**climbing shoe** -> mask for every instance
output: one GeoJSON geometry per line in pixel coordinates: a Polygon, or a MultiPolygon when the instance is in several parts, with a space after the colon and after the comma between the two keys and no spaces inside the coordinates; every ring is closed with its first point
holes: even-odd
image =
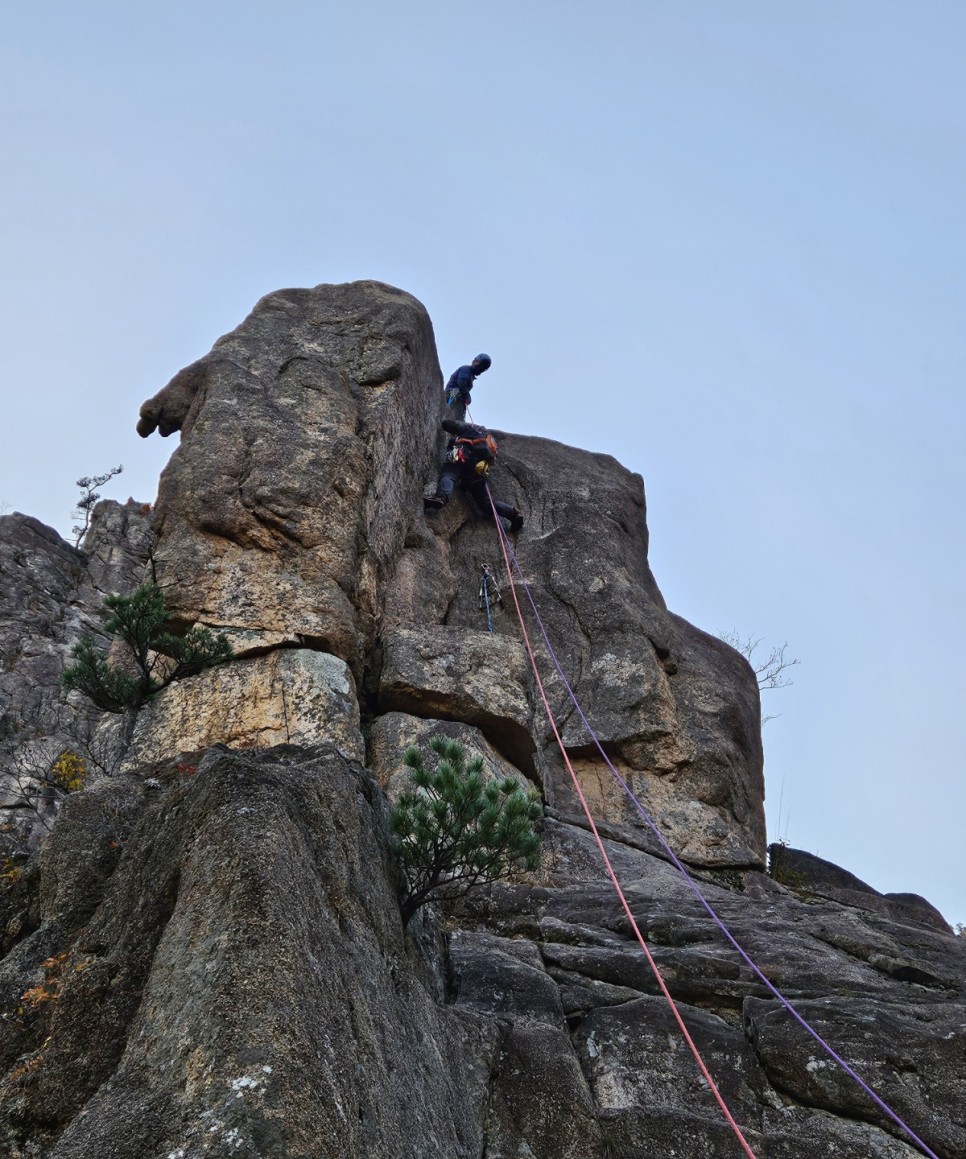
{"type": "Polygon", "coordinates": [[[524,522],[524,517],[519,511],[515,511],[510,521],[510,532],[514,534],[518,533],[522,529],[524,522]]]}
{"type": "Polygon", "coordinates": [[[428,511],[433,511],[441,509],[445,504],[446,500],[438,495],[435,495],[424,498],[424,508],[428,511]]]}

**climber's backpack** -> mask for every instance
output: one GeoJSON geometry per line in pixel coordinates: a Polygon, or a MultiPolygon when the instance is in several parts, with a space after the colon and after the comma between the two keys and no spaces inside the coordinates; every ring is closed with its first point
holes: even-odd
{"type": "Polygon", "coordinates": [[[496,458],[498,451],[498,445],[494,437],[487,433],[475,438],[462,436],[453,440],[453,448],[457,453],[454,461],[466,464],[471,464],[481,461],[492,462],[496,458]]]}

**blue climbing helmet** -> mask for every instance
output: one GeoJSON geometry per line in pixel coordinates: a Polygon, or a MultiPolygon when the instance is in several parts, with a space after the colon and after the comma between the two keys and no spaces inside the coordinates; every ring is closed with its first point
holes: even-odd
{"type": "Polygon", "coordinates": [[[473,360],[472,365],[474,368],[478,368],[477,373],[481,373],[490,367],[492,361],[489,355],[485,353],[480,353],[473,360]]]}

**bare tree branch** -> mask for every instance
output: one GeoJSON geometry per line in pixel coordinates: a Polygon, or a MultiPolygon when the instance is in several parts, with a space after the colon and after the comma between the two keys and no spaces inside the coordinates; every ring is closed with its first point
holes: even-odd
{"type": "Polygon", "coordinates": [[[800,659],[787,657],[787,642],[773,648],[766,654],[755,655],[763,639],[749,636],[743,640],[735,631],[719,633],[719,637],[744,656],[752,666],[761,691],[790,686],[793,682],[786,674],[789,669],[800,664],[800,659]]]}

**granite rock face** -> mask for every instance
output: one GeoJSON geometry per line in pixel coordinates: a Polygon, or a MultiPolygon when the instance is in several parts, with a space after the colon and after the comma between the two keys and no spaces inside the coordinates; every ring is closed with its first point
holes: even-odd
{"type": "Polygon", "coordinates": [[[98,631],[102,593],[136,586],[148,551],[178,629],[203,623],[229,634],[235,650],[231,663],[171,685],[144,706],[128,731],[94,714],[91,725],[113,745],[112,774],[67,799],[55,826],[22,871],[0,877],[0,1149],[17,1159],[330,1159],[576,1159],[720,1157],[741,1152],[685,1044],[606,872],[545,715],[513,606],[516,593],[563,745],[641,934],[733,1115],[759,1159],[907,1159],[922,1152],[807,1033],[722,934],[695,892],[696,887],[767,977],[941,1159],[966,1155],[966,945],[922,898],[880,894],[840,868],[787,848],[766,876],[758,693],[753,671],[736,651],[669,612],[649,568],[644,485],[610,457],[503,432],[490,487],[527,517],[512,550],[541,617],[537,624],[521,579],[507,580],[494,527],[461,495],[433,517],[422,510],[441,458],[442,383],[426,311],[401,290],[369,282],[269,294],[239,328],[142,406],[141,434],[182,432],[150,524],[132,508],[107,508],[82,554],[24,516],[0,524],[0,569],[30,594],[20,601],[4,583],[0,647],[5,745],[41,718],[48,741],[60,728],[59,667],[80,630],[98,631]],[[489,773],[539,787],[547,804],[540,869],[521,882],[482,889],[456,906],[425,908],[404,928],[385,810],[407,783],[401,753],[442,733],[483,755],[489,773]],[[611,760],[693,875],[681,876],[599,758],[568,684],[611,760]],[[503,588],[489,633],[478,596],[482,563],[503,588]]]}
{"type": "Polygon", "coordinates": [[[282,743],[309,746],[330,741],[350,759],[364,760],[365,747],[360,730],[359,710],[354,679],[345,663],[332,655],[309,649],[277,649],[265,655],[242,658],[173,684],[140,711],[121,770],[129,773],[162,762],[173,753],[203,751],[216,743],[244,749],[273,747],[282,743]]]}
{"type": "Polygon", "coordinates": [[[437,409],[427,404],[442,388],[431,324],[423,308],[411,296],[377,283],[356,283],[317,291],[280,291],[261,300],[247,320],[142,407],[140,433],[182,431],[182,443],[162,477],[158,502],[157,576],[173,613],[188,622],[240,630],[273,643],[278,636],[338,655],[359,674],[378,614],[377,588],[402,545],[435,455],[437,409]]]}
{"type": "Polygon", "coordinates": [[[881,894],[851,873],[815,855],[780,844],[769,845],[769,862],[773,876],[801,891],[863,909],[867,909],[901,921],[905,920],[933,926],[948,933],[953,931],[935,907],[925,899],[915,894],[905,893],[881,894]]]}
{"type": "Polygon", "coordinates": [[[116,759],[106,735],[94,741],[100,714],[75,697],[69,703],[61,691],[60,676],[72,645],[86,634],[105,646],[103,599],[108,594],[128,592],[140,582],[153,538],[146,505],[105,501],[97,505],[82,551],[66,543],[52,528],[19,513],[0,517],[0,806],[1,848],[6,852],[33,845],[46,833],[56,808],[53,800],[32,809],[26,799],[63,749],[77,750],[79,741],[94,749],[93,756],[109,765],[116,759]]]}
{"type": "MultiPolygon", "coordinates": [[[[392,287],[366,282],[270,294],[237,329],[141,407],[140,433],[182,431],[182,442],[161,478],[156,519],[155,571],[176,620],[227,631],[239,654],[306,646],[345,660],[365,696],[369,715],[398,711],[473,724],[523,771],[538,777],[549,801],[566,813],[579,808],[533,687],[507,589],[490,637],[477,599],[482,562],[499,571],[500,551],[494,528],[462,497],[429,521],[420,498],[434,484],[441,450],[442,390],[430,321],[420,303],[392,287]]],[[[696,864],[763,866],[765,846],[758,690],[751,668],[734,650],[669,613],[648,565],[643,482],[612,459],[541,439],[500,434],[500,454],[491,487],[527,515],[516,550],[563,668],[608,751],[645,805],[661,813],[672,841],[696,864]]],[[[593,747],[539,638],[549,699],[570,754],[580,762],[593,747]]],[[[586,786],[598,811],[646,846],[652,839],[636,812],[589,771],[586,786]]]]}
{"type": "MultiPolygon", "coordinates": [[[[429,910],[404,930],[397,905],[398,873],[386,834],[384,797],[365,768],[331,744],[231,751],[216,746],[195,765],[182,765],[152,790],[137,776],[116,778],[69,800],[31,875],[0,892],[0,922],[22,930],[1,960],[0,1135],[9,1154],[78,1159],[161,1159],[170,1155],[386,1159],[423,1156],[607,1159],[615,1154],[656,1158],[678,1153],[713,1158],[739,1152],[683,1041],[586,832],[566,822],[546,821],[542,869],[526,884],[492,886],[449,915],[445,934],[429,910]],[[23,994],[45,986],[50,998],[24,1002],[23,994]]],[[[702,880],[701,891],[744,948],[807,1019],[942,1159],[955,1159],[966,1145],[966,1071],[960,1030],[966,1014],[966,946],[960,937],[794,892],[751,870],[735,890],[702,880]]],[[[824,1153],[853,1159],[909,1159],[920,1152],[799,1026],[733,951],[677,870],[647,853],[610,840],[607,847],[640,929],[698,1047],[756,1156],[800,1159],[824,1153]]],[[[391,726],[403,735],[416,719],[396,714],[391,726]]]]}
{"type": "MultiPolygon", "coordinates": [[[[734,649],[669,612],[648,566],[646,512],[642,481],[611,458],[546,440],[499,433],[500,454],[491,485],[497,496],[523,510],[527,520],[514,550],[562,670],[606,751],[645,807],[659,813],[671,843],[696,864],[762,865],[764,834],[762,760],[758,690],[751,668],[734,649]]],[[[448,506],[433,522],[435,557],[421,540],[406,548],[397,570],[407,577],[432,574],[432,582],[408,582],[390,595],[386,617],[423,624],[441,616],[447,627],[479,630],[482,617],[477,603],[481,564],[486,563],[499,575],[501,556],[492,528],[465,502],[448,506]]],[[[594,756],[581,775],[596,812],[647,846],[652,840],[633,807],[597,772],[596,750],[550,658],[540,628],[529,622],[548,698],[570,757],[579,764],[594,756]]],[[[533,687],[537,765],[548,801],[565,813],[578,814],[579,806],[533,687]]],[[[507,582],[501,575],[503,609],[494,622],[496,634],[520,636],[507,582]]],[[[518,594],[529,616],[529,605],[522,590],[518,594]]]]}
{"type": "MultiPolygon", "coordinates": [[[[335,749],[302,747],[248,757],[216,752],[161,793],[131,788],[124,853],[80,932],[71,875],[45,903],[45,923],[8,955],[0,970],[0,992],[18,971],[65,952],[58,998],[6,1034],[6,1048],[24,1056],[31,1082],[9,1084],[0,1095],[0,1112],[9,1124],[28,1119],[46,1125],[29,1139],[60,1157],[196,1155],[301,1156],[479,1154],[480,1127],[476,1111],[487,1075],[481,1064],[497,1030],[477,1024],[443,1002],[443,984],[401,928],[378,791],[368,776],[335,749]]],[[[78,839],[108,845],[118,832],[105,810],[100,834],[90,834],[88,817],[75,816],[70,802],[44,853],[46,875],[78,855],[78,839]]],[[[15,1155],[28,1142],[13,1129],[5,1141],[15,1155]]]]}

